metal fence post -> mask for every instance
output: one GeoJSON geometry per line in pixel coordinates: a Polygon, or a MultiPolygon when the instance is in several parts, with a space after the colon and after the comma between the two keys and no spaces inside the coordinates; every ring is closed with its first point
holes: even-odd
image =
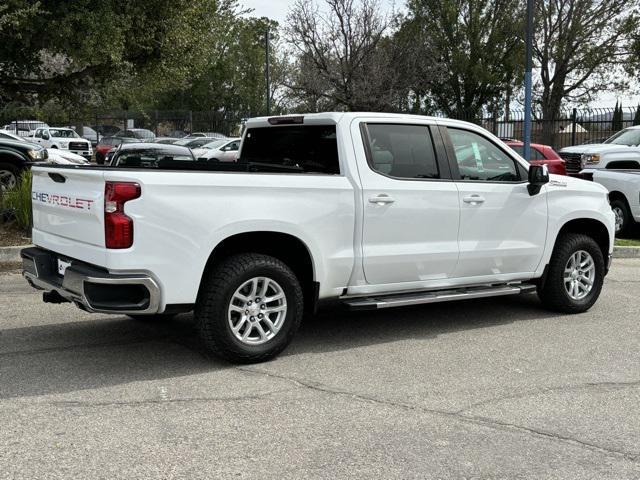
{"type": "Polygon", "coordinates": [[[572,127],[571,140],[571,144],[572,146],[576,144],[576,139],[577,119],[577,109],[573,107],[572,116],[572,127]]]}
{"type": "Polygon", "coordinates": [[[158,134],[158,119],[159,117],[158,110],[155,110],[155,121],[154,132],[157,138],[158,134]]]}
{"type": "Polygon", "coordinates": [[[189,117],[190,133],[193,133],[193,112],[191,109],[189,112],[189,117]]]}

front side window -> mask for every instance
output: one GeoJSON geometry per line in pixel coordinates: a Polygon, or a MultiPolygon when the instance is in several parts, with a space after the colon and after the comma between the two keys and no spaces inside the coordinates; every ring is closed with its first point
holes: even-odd
{"type": "Polygon", "coordinates": [[[479,134],[465,130],[453,128],[447,128],[455,154],[461,180],[470,180],[498,182],[502,181],[509,182],[522,180],[515,161],[493,143],[479,134]]]}
{"type": "Polygon", "coordinates": [[[290,173],[310,173],[339,174],[340,170],[335,125],[297,125],[293,126],[261,127],[248,129],[245,136],[238,165],[247,164],[250,170],[290,173]]]}
{"type": "Polygon", "coordinates": [[[367,124],[367,132],[371,167],[378,172],[392,177],[408,179],[436,179],[440,177],[433,144],[428,126],[392,124],[367,124]]]}
{"type": "MultiPolygon", "coordinates": [[[[544,160],[545,158],[543,154],[540,151],[533,147],[530,147],[530,152],[531,160],[544,160]]],[[[515,151],[522,157],[524,158],[524,147],[520,145],[511,145],[511,148],[515,151]]]]}

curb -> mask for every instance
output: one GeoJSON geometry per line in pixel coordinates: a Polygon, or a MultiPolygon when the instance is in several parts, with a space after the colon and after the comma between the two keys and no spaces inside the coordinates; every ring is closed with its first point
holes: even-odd
{"type": "Polygon", "coordinates": [[[640,258],[640,247],[622,246],[614,246],[614,250],[613,255],[614,258],[640,258]]]}
{"type": "Polygon", "coordinates": [[[23,246],[0,247],[0,263],[21,263],[20,251],[25,248],[31,247],[33,245],[21,245],[23,246]]]}
{"type": "MultiPolygon", "coordinates": [[[[25,248],[31,247],[33,245],[24,245],[22,246],[0,247],[0,263],[21,263],[20,251],[25,248]]],[[[614,246],[613,258],[640,258],[640,247],[618,246],[614,246]]]]}

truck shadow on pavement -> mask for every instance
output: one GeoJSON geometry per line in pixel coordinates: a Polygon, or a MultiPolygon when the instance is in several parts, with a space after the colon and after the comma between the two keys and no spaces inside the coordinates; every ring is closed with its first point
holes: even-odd
{"type": "MultiPolygon", "coordinates": [[[[85,316],[85,320],[0,330],[0,399],[57,394],[121,385],[133,382],[174,378],[233,368],[234,366],[215,359],[205,352],[198,339],[192,315],[186,314],[161,323],[140,322],[123,317],[85,316]]],[[[534,295],[494,299],[472,300],[367,312],[331,311],[306,318],[291,346],[282,354],[283,358],[311,353],[326,353],[411,339],[423,340],[463,330],[484,328],[516,322],[534,321],[557,315],[543,310],[534,295]]],[[[71,308],[66,305],[54,308],[71,308]]]]}

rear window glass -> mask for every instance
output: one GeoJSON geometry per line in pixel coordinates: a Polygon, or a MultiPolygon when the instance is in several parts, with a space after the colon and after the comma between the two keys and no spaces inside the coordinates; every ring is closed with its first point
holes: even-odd
{"type": "Polygon", "coordinates": [[[278,172],[340,174],[335,125],[317,125],[301,126],[288,126],[253,128],[248,130],[244,139],[240,156],[238,163],[278,172]]]}
{"type": "Polygon", "coordinates": [[[153,151],[137,150],[139,151],[123,152],[118,155],[113,165],[118,167],[139,168],[157,168],[161,169],[165,168],[172,169],[180,166],[179,162],[194,162],[194,158],[185,154],[178,154],[171,152],[153,151]]]}

